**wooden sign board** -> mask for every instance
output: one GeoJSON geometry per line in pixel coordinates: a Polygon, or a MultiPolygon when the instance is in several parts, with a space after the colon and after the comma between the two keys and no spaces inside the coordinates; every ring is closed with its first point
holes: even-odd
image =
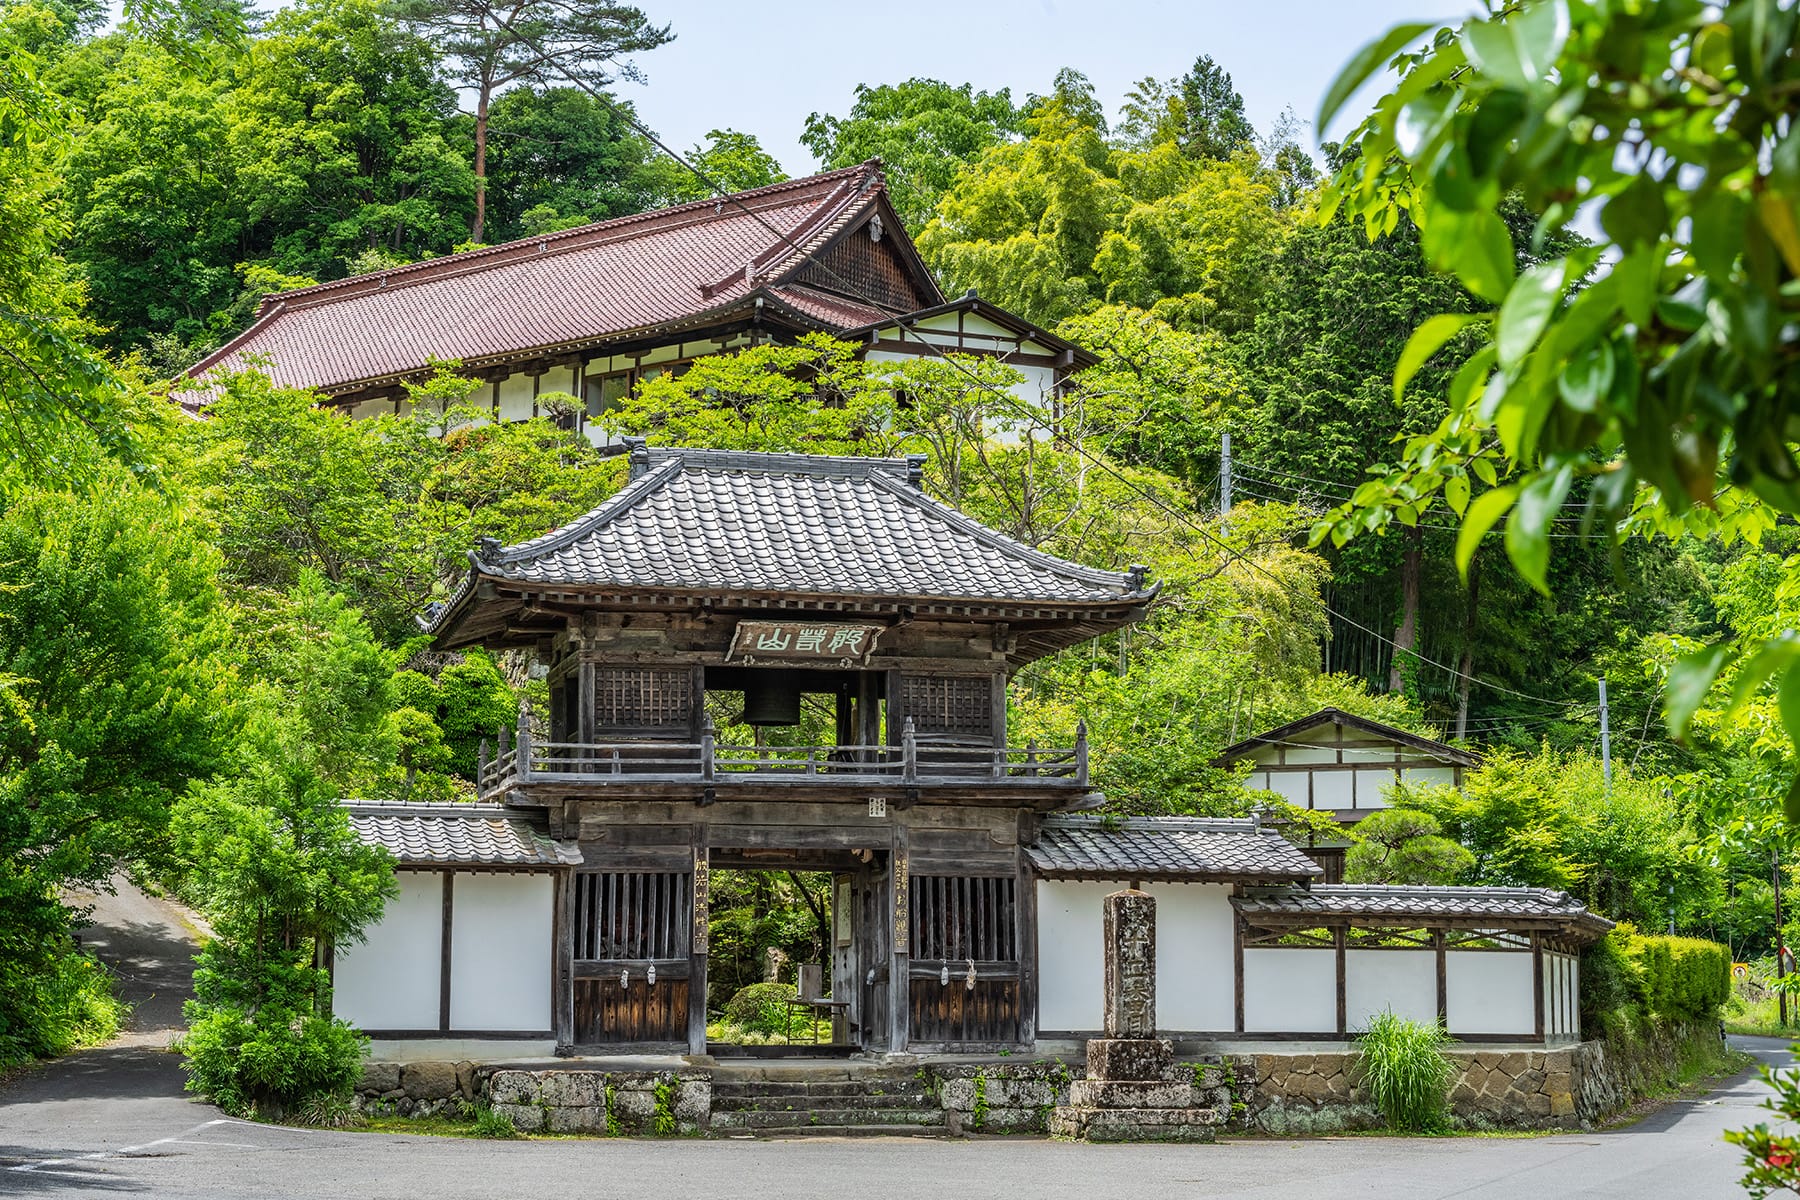
{"type": "Polygon", "coordinates": [[[744,620],[737,624],[726,661],[753,665],[777,663],[791,664],[834,665],[846,668],[865,665],[884,626],[861,624],[744,620]]]}

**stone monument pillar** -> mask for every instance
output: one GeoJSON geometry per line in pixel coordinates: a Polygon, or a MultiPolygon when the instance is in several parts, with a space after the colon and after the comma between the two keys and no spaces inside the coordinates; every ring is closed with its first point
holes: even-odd
{"type": "Polygon", "coordinates": [[[1212,1141],[1214,1127],[1227,1115],[1219,1109],[1195,1106],[1194,1086],[1176,1068],[1172,1041],[1155,1037],[1156,923],[1154,898],[1144,892],[1128,888],[1104,897],[1104,1036],[1087,1042],[1087,1076],[1070,1084],[1070,1104],[1054,1109],[1049,1126],[1053,1135],[1092,1141],[1212,1141]]]}

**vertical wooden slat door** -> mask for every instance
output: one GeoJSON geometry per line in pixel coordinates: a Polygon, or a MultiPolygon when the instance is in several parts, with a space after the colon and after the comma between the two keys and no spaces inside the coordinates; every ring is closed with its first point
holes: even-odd
{"type": "Polygon", "coordinates": [[[912,1042],[925,1045],[1011,1045],[1020,1041],[1020,970],[1016,876],[916,876],[912,879],[910,1021],[912,1042]],[[971,967],[975,975],[972,987],[969,978],[971,967]]]}
{"type": "Polygon", "coordinates": [[[574,1037],[579,1045],[629,1044],[684,1041],[687,1037],[690,957],[687,950],[692,879],[687,872],[601,872],[578,872],[574,887],[574,1037]]]}

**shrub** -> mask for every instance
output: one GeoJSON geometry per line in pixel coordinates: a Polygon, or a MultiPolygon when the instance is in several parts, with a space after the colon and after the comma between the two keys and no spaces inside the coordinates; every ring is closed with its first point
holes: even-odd
{"type": "Polygon", "coordinates": [[[64,951],[34,949],[11,963],[0,962],[0,1068],[35,1057],[59,1055],[81,1046],[107,1042],[119,1029],[127,1008],[114,994],[111,974],[95,959],[71,947],[64,951]]]}
{"type": "Polygon", "coordinates": [[[1705,1021],[1717,1019],[1730,991],[1730,956],[1727,947],[1703,939],[1641,935],[1630,925],[1623,922],[1584,952],[1581,963],[1581,989],[1583,1024],[1589,1029],[1606,1029],[1651,1019],[1667,1021],[1705,1021]]]}
{"type": "Polygon", "coordinates": [[[1447,1122],[1447,1092],[1457,1070],[1442,1048],[1450,1041],[1441,1025],[1418,1023],[1385,1011],[1372,1017],[1365,1032],[1358,1037],[1358,1065],[1364,1086],[1391,1129],[1406,1131],[1429,1131],[1443,1128],[1447,1122]]]}
{"type": "Polygon", "coordinates": [[[511,1117],[495,1110],[490,1106],[483,1104],[477,1108],[475,1116],[474,1132],[477,1137],[496,1139],[510,1139],[519,1137],[519,1133],[511,1117]]]}
{"type": "Polygon", "coordinates": [[[752,984],[741,989],[724,1005],[724,1014],[729,1021],[744,1028],[767,1034],[785,1032],[788,1014],[785,1002],[798,995],[794,985],[776,982],[752,984]]]}
{"type": "Polygon", "coordinates": [[[220,1108],[235,1115],[280,1118],[296,1110],[327,1112],[333,1099],[348,1101],[359,1075],[368,1040],[345,1021],[271,1004],[252,1013],[232,1005],[207,1006],[190,1000],[187,1010],[191,1026],[177,1047],[186,1057],[187,1089],[208,1095],[220,1108]]]}

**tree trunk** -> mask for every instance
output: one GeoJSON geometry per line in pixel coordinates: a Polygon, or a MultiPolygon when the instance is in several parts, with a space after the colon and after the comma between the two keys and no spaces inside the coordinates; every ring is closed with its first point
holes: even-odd
{"type": "Polygon", "coordinates": [[[1459,665],[1458,690],[1458,711],[1455,736],[1459,741],[1465,737],[1471,686],[1477,613],[1478,609],[1479,558],[1471,559],[1467,588],[1464,630],[1464,646],[1459,665]]]}
{"type": "Polygon", "coordinates": [[[1405,544],[1402,565],[1402,617],[1394,638],[1393,656],[1390,662],[1388,689],[1389,693],[1399,693],[1404,689],[1403,661],[1407,655],[1416,651],[1423,530],[1414,525],[1404,531],[1405,544]]]}
{"type": "Polygon", "coordinates": [[[471,242],[482,243],[484,235],[486,201],[485,188],[487,140],[491,94],[491,86],[484,81],[479,90],[475,127],[474,173],[475,177],[475,213],[471,235],[471,242]]]}

